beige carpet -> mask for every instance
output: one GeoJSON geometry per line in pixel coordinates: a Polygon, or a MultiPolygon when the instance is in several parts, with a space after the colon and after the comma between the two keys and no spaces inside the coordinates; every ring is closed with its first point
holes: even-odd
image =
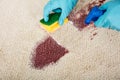
{"type": "Polygon", "coordinates": [[[43,29],[41,29],[39,25],[39,21],[42,17],[43,6],[47,3],[47,0],[0,0],[0,80],[120,80],[120,32],[115,31],[107,29],[101,29],[87,28],[82,31],[78,31],[73,25],[69,23],[62,26],[59,30],[54,33],[50,34],[59,44],[63,46],[70,51],[69,52],[68,54],[67,54],[59,60],[56,64],[50,65],[46,67],[43,69],[36,69],[30,66],[32,65],[31,61],[32,53],[34,49],[38,42],[44,41],[48,36],[48,32],[47,34],[43,29]]]}

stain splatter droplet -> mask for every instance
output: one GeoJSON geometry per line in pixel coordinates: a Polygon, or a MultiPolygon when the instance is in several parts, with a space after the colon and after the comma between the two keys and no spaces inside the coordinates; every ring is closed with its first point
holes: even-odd
{"type": "Polygon", "coordinates": [[[94,36],[98,35],[97,34],[96,31],[93,35],[94,36]]]}

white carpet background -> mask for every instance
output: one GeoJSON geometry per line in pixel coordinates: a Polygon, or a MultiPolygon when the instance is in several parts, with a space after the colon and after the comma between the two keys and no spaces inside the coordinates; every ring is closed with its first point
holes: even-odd
{"type": "Polygon", "coordinates": [[[30,59],[31,57],[31,53],[37,42],[43,41],[48,35],[45,31],[40,28],[39,23],[39,19],[41,19],[43,14],[43,7],[47,2],[49,0],[0,0],[0,80],[120,80],[120,32],[115,31],[106,29],[99,29],[95,30],[92,28],[88,29],[88,28],[82,31],[78,31],[73,25],[69,24],[69,23],[62,26],[59,30],[52,34],[51,35],[59,44],[63,46],[69,50],[69,54],[66,55],[59,60],[57,64],[51,65],[47,67],[42,70],[37,70],[31,67],[31,63],[30,59]],[[91,36],[96,32],[98,33],[95,37],[91,36]],[[89,39],[94,38],[93,41],[89,39]]]}

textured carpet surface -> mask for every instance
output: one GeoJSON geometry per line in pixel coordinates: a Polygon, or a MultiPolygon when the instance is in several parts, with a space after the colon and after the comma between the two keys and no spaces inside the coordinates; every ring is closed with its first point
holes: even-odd
{"type": "Polygon", "coordinates": [[[43,12],[43,7],[47,2],[49,0],[0,0],[0,80],[120,80],[120,32],[119,32],[112,30],[107,29],[99,28],[88,27],[81,31],[80,31],[69,22],[69,23],[62,26],[60,27],[62,28],[56,31],[56,32],[49,35],[46,31],[41,28],[39,24],[39,20],[42,19],[43,12]],[[32,63],[31,59],[33,58],[33,53],[36,46],[40,43],[45,41],[50,35],[57,43],[58,44],[68,50],[69,52],[58,60],[56,63],[48,65],[48,66],[42,69],[36,69],[32,67],[32,63]]]}

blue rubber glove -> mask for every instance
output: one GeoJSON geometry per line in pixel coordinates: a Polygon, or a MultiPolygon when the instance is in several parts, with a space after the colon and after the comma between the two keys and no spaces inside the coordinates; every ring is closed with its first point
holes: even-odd
{"type": "Polygon", "coordinates": [[[52,12],[50,11],[59,12],[57,13],[61,12],[61,15],[59,19],[59,24],[62,25],[63,24],[65,19],[70,13],[76,4],[78,0],[50,0],[46,5],[44,8],[44,20],[47,22],[49,19],[49,14],[52,12]]]}
{"type": "Polygon", "coordinates": [[[102,10],[106,10],[106,12],[100,17],[99,18],[95,23],[95,26],[99,27],[108,28],[115,30],[116,30],[120,31],[120,0],[112,0],[104,4],[99,8],[102,10]]]}

